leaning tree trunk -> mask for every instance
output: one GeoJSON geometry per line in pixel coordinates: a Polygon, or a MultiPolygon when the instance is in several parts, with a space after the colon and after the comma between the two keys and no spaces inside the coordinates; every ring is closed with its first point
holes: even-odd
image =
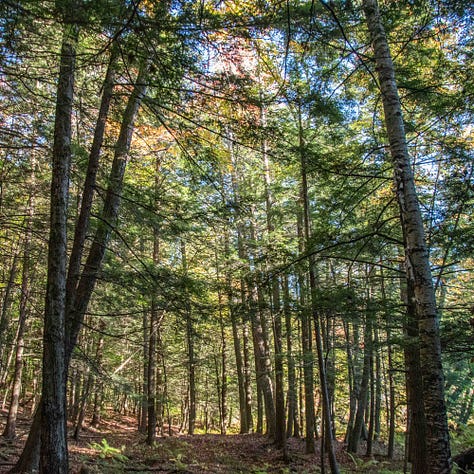
{"type": "Polygon", "coordinates": [[[81,206],[75,227],[74,238],[69,261],[66,285],[66,311],[69,312],[74,305],[75,297],[80,275],[81,263],[86,239],[89,228],[89,224],[96,185],[96,179],[98,171],[100,154],[102,147],[108,115],[113,96],[117,64],[119,53],[119,48],[117,43],[113,43],[108,67],[102,87],[103,91],[94,132],[83,189],[81,200],[81,206]]]}
{"type": "Polygon", "coordinates": [[[430,474],[449,473],[451,468],[450,446],[444,392],[444,380],[441,357],[441,350],[435,293],[432,278],[421,213],[412,172],[396,79],[387,39],[376,0],[364,0],[363,5],[373,45],[384,110],[385,121],[393,164],[397,198],[400,210],[401,224],[404,236],[407,277],[413,281],[420,342],[420,357],[422,377],[422,390],[427,428],[426,432],[427,462],[425,473],[430,474]]]}

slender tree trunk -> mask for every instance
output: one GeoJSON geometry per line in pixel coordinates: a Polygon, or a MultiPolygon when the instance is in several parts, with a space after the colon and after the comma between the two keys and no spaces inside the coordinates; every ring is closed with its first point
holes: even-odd
{"type": "Polygon", "coordinates": [[[252,383],[251,378],[252,372],[251,368],[250,347],[249,322],[246,316],[243,316],[242,328],[243,348],[244,374],[245,403],[246,407],[245,409],[246,419],[247,417],[246,424],[249,433],[253,432],[253,428],[252,399],[252,383]]]}
{"type": "Polygon", "coordinates": [[[226,279],[226,285],[228,294],[229,310],[231,320],[233,340],[235,358],[236,362],[237,378],[238,383],[239,401],[240,425],[240,434],[248,433],[249,429],[246,411],[246,399],[244,375],[244,366],[241,345],[241,341],[239,333],[239,326],[235,308],[234,307],[232,285],[230,276],[227,272],[226,279]]]}
{"type": "MultiPolygon", "coordinates": [[[[93,413],[91,421],[91,426],[98,427],[101,421],[101,414],[103,395],[103,383],[97,380],[98,376],[96,375],[94,382],[95,388],[94,392],[94,396],[93,413]]],[[[103,321],[100,321],[99,326],[99,338],[97,344],[95,359],[96,366],[100,369],[102,363],[104,346],[104,339],[103,332],[105,328],[105,325],[103,321]]]]}
{"type": "MultiPolygon", "coordinates": [[[[195,331],[192,316],[190,297],[186,291],[185,294],[185,309],[186,331],[186,335],[188,358],[188,373],[189,395],[189,406],[188,429],[188,434],[193,436],[196,422],[196,393],[195,370],[196,365],[195,352],[195,348],[194,344],[195,340],[195,331]]],[[[185,242],[181,238],[181,251],[183,274],[187,278],[188,272],[185,242]]]]}
{"type": "MultiPolygon", "coordinates": [[[[261,309],[263,304],[262,299],[258,294],[259,293],[258,282],[255,287],[250,281],[247,286],[248,292],[250,311],[252,322],[252,328],[254,348],[257,382],[257,386],[261,391],[265,413],[267,433],[270,437],[274,437],[275,431],[275,407],[273,382],[271,376],[271,361],[268,349],[268,342],[265,321],[265,315],[261,309]],[[257,293],[258,303],[256,304],[254,293],[257,293]]],[[[263,423],[258,425],[263,429],[263,423]]]]}
{"type": "Polygon", "coordinates": [[[393,164],[397,198],[400,210],[401,223],[404,236],[407,272],[408,278],[413,280],[420,341],[420,356],[422,379],[422,389],[427,429],[426,433],[427,461],[425,468],[425,474],[442,474],[449,473],[451,469],[451,457],[444,391],[444,380],[441,356],[441,349],[436,301],[421,213],[416,191],[407,144],[402,112],[394,70],[387,39],[376,0],[363,0],[363,5],[373,46],[384,110],[385,122],[393,164]]]}
{"type": "MultiPolygon", "coordinates": [[[[339,468],[335,457],[332,422],[326,372],[323,348],[320,315],[317,310],[316,291],[317,287],[314,256],[310,254],[308,265],[309,282],[310,286],[311,308],[313,318],[319,373],[320,385],[320,389],[322,397],[322,409],[326,431],[325,441],[332,474],[339,474],[339,468]]],[[[310,214],[309,197],[307,179],[307,159],[303,134],[301,109],[298,111],[299,125],[299,142],[301,166],[301,195],[303,206],[303,222],[305,250],[310,248],[311,227],[310,218],[310,214]]]]}
{"type": "Polygon", "coordinates": [[[148,407],[147,403],[148,379],[148,368],[149,350],[148,346],[149,342],[149,334],[148,311],[144,309],[142,319],[143,341],[143,356],[142,379],[142,391],[141,402],[140,417],[138,425],[138,431],[146,435],[147,431],[147,427],[148,407]]]}
{"type": "Polygon", "coordinates": [[[380,349],[379,331],[377,326],[374,331],[375,357],[375,370],[374,391],[375,395],[374,418],[374,440],[378,441],[380,437],[381,425],[380,419],[381,415],[382,391],[382,369],[380,349]]]}
{"type": "Polygon", "coordinates": [[[288,277],[284,277],[283,286],[284,300],[283,300],[285,320],[286,341],[287,351],[288,380],[287,403],[287,426],[286,433],[287,437],[292,436],[299,437],[298,406],[298,401],[296,379],[296,375],[295,362],[293,352],[293,342],[292,333],[293,331],[291,317],[289,287],[288,277]]]}
{"type": "Polygon", "coordinates": [[[149,446],[152,446],[155,440],[157,419],[156,412],[156,393],[157,389],[156,382],[156,343],[158,327],[158,311],[156,305],[156,299],[152,296],[152,305],[150,313],[150,319],[148,345],[147,378],[147,439],[146,441],[149,446]]]}
{"type": "MultiPolygon", "coordinates": [[[[153,293],[151,300],[150,323],[148,345],[149,350],[147,367],[147,444],[151,446],[155,442],[157,419],[157,412],[156,414],[157,405],[156,401],[157,393],[157,346],[158,333],[160,324],[157,303],[156,295],[153,293]]],[[[159,232],[156,226],[153,230],[153,264],[158,267],[160,260],[159,232]]],[[[158,184],[159,160],[157,160],[155,174],[155,206],[158,207],[158,184]]]]}
{"type": "Polygon", "coordinates": [[[355,416],[354,427],[349,439],[348,450],[349,451],[357,454],[364,427],[364,420],[367,408],[370,374],[370,368],[372,345],[372,323],[370,317],[368,316],[366,321],[366,325],[364,333],[364,361],[362,377],[357,406],[357,410],[355,416]]]}
{"type": "MultiPolygon", "coordinates": [[[[311,454],[315,452],[315,422],[314,399],[314,381],[313,366],[314,360],[312,348],[312,330],[311,319],[308,314],[306,292],[306,279],[301,268],[298,273],[299,304],[301,308],[301,339],[303,370],[303,379],[304,397],[300,397],[301,406],[304,398],[304,416],[305,438],[305,450],[306,454],[311,454]]],[[[301,190],[300,197],[301,205],[297,217],[297,228],[299,244],[299,252],[304,254],[305,248],[305,242],[303,226],[304,216],[304,204],[301,190]]],[[[304,145],[300,136],[300,146],[304,145]]]]}
{"type": "Polygon", "coordinates": [[[85,378],[81,395],[76,424],[73,435],[73,437],[76,441],[79,440],[80,433],[82,429],[86,413],[86,409],[88,404],[89,395],[93,380],[93,376],[89,368],[88,368],[85,378]]]}
{"type": "Polygon", "coordinates": [[[347,358],[347,371],[349,391],[349,416],[346,429],[345,437],[345,441],[348,445],[354,425],[354,421],[357,404],[356,376],[355,363],[355,358],[353,352],[353,348],[356,345],[351,343],[350,328],[349,322],[343,322],[345,338],[345,346],[347,358]]]}
{"type": "MultiPolygon", "coordinates": [[[[227,402],[228,379],[227,368],[227,348],[224,319],[223,308],[223,298],[221,289],[218,289],[219,320],[221,341],[221,347],[220,351],[221,361],[221,374],[217,373],[217,379],[219,381],[219,390],[218,392],[220,412],[220,431],[225,436],[227,428],[228,407],[227,402]]],[[[217,279],[221,278],[217,269],[217,279]]],[[[219,367],[217,363],[215,367],[219,367]]]]}
{"type": "Polygon", "coordinates": [[[35,162],[33,161],[32,169],[31,186],[33,190],[30,195],[27,210],[26,230],[22,261],[22,277],[17,336],[15,358],[15,364],[13,378],[12,391],[8,413],[6,424],[3,434],[7,439],[14,439],[16,435],[16,425],[21,389],[23,366],[24,336],[26,328],[27,316],[27,305],[29,300],[30,288],[30,256],[32,232],[32,220],[34,213],[35,206],[34,197],[35,180],[34,173],[35,162]]]}
{"type": "Polygon", "coordinates": [[[406,282],[406,291],[402,291],[402,298],[406,305],[406,320],[404,330],[406,336],[406,340],[404,349],[406,381],[407,409],[407,455],[408,461],[412,463],[411,470],[412,474],[421,474],[425,472],[426,465],[429,461],[427,459],[426,432],[426,423],[422,393],[420,389],[420,381],[422,378],[420,358],[419,335],[415,311],[413,282],[409,278],[406,282]]]}
{"type": "MultiPolygon", "coordinates": [[[[388,414],[388,432],[387,455],[388,459],[393,459],[394,455],[395,441],[395,418],[396,414],[395,395],[394,366],[393,360],[391,314],[390,309],[386,309],[385,312],[387,346],[389,393],[388,414]]],[[[385,286],[385,280],[383,272],[381,272],[381,290],[383,303],[386,308],[387,300],[385,286]]]]}
{"type": "Polygon", "coordinates": [[[0,316],[0,378],[1,382],[0,389],[5,382],[8,376],[8,363],[4,364],[3,362],[7,340],[8,340],[7,335],[10,324],[10,312],[12,301],[12,293],[15,283],[18,267],[18,262],[20,258],[20,254],[16,249],[15,252],[10,270],[8,279],[3,298],[0,316]]]}
{"type": "MultiPolygon", "coordinates": [[[[283,360],[282,331],[282,319],[280,299],[280,284],[278,276],[273,276],[271,283],[271,311],[273,318],[273,326],[275,361],[275,387],[274,432],[275,442],[278,447],[283,450],[285,459],[287,457],[286,446],[286,421],[284,387],[283,360]]],[[[267,141],[263,138],[262,145],[262,158],[264,170],[264,181],[268,240],[270,254],[272,251],[272,244],[274,231],[275,229],[273,203],[273,196],[271,190],[271,180],[270,164],[267,147],[267,141]]],[[[265,109],[262,105],[260,108],[260,116],[262,127],[266,127],[266,113],[265,109]]]]}

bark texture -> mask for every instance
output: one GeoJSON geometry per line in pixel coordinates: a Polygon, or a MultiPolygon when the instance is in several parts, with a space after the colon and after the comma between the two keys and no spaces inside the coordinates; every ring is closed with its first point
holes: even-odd
{"type": "Polygon", "coordinates": [[[449,437],[444,396],[444,380],[441,359],[441,349],[436,301],[422,219],[411,166],[394,68],[384,28],[382,22],[377,2],[373,0],[363,0],[363,6],[373,46],[385,117],[385,122],[393,165],[397,198],[400,210],[401,223],[404,236],[407,277],[414,282],[414,295],[420,342],[420,357],[422,377],[422,388],[427,428],[426,432],[427,462],[425,469],[426,474],[450,473],[451,461],[449,437]]]}
{"type": "Polygon", "coordinates": [[[67,218],[71,145],[71,125],[78,27],[73,24],[66,24],[64,28],[57,92],[53,150],[50,214],[50,231],[48,249],[48,270],[45,307],[43,342],[43,367],[41,441],[40,460],[40,472],[56,474],[68,473],[66,393],[65,324],[67,241],[67,218]]]}

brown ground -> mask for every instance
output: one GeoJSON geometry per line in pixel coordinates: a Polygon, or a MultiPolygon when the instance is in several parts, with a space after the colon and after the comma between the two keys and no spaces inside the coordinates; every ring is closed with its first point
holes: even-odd
{"type": "MultiPolygon", "coordinates": [[[[286,474],[295,473],[322,473],[319,452],[314,455],[304,455],[304,440],[292,438],[288,440],[288,461],[285,460],[281,451],[277,450],[267,437],[255,434],[222,436],[214,434],[187,436],[180,435],[159,437],[153,447],[146,446],[143,435],[137,432],[135,419],[122,417],[121,419],[111,419],[103,423],[99,429],[88,428],[84,429],[78,442],[69,440],[71,474],[122,473],[191,473],[195,474],[206,473],[222,474],[241,473],[251,473],[255,474],[276,473],[286,474]]],[[[379,473],[402,472],[400,463],[390,463],[380,456],[370,459],[361,457],[355,458],[345,453],[342,444],[338,444],[337,456],[344,473],[379,473]]],[[[0,473],[4,474],[12,467],[22,448],[28,428],[28,419],[19,419],[18,438],[13,443],[0,438],[0,473]]],[[[4,417],[2,412],[0,420],[3,421],[4,417]]]]}

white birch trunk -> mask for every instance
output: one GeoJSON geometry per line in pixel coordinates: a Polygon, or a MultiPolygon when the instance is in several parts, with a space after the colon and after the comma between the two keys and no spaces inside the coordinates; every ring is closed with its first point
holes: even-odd
{"type": "Polygon", "coordinates": [[[439,325],[434,288],[432,278],[421,213],[412,172],[396,79],[387,39],[376,0],[363,0],[363,6],[374,50],[374,55],[381,92],[385,118],[385,122],[393,165],[396,191],[405,243],[405,252],[407,277],[413,280],[420,339],[420,353],[422,376],[423,381],[422,386],[427,428],[427,464],[425,470],[427,474],[449,473],[451,469],[451,461],[444,392],[444,380],[441,359],[441,350],[439,332],[439,325]]]}

